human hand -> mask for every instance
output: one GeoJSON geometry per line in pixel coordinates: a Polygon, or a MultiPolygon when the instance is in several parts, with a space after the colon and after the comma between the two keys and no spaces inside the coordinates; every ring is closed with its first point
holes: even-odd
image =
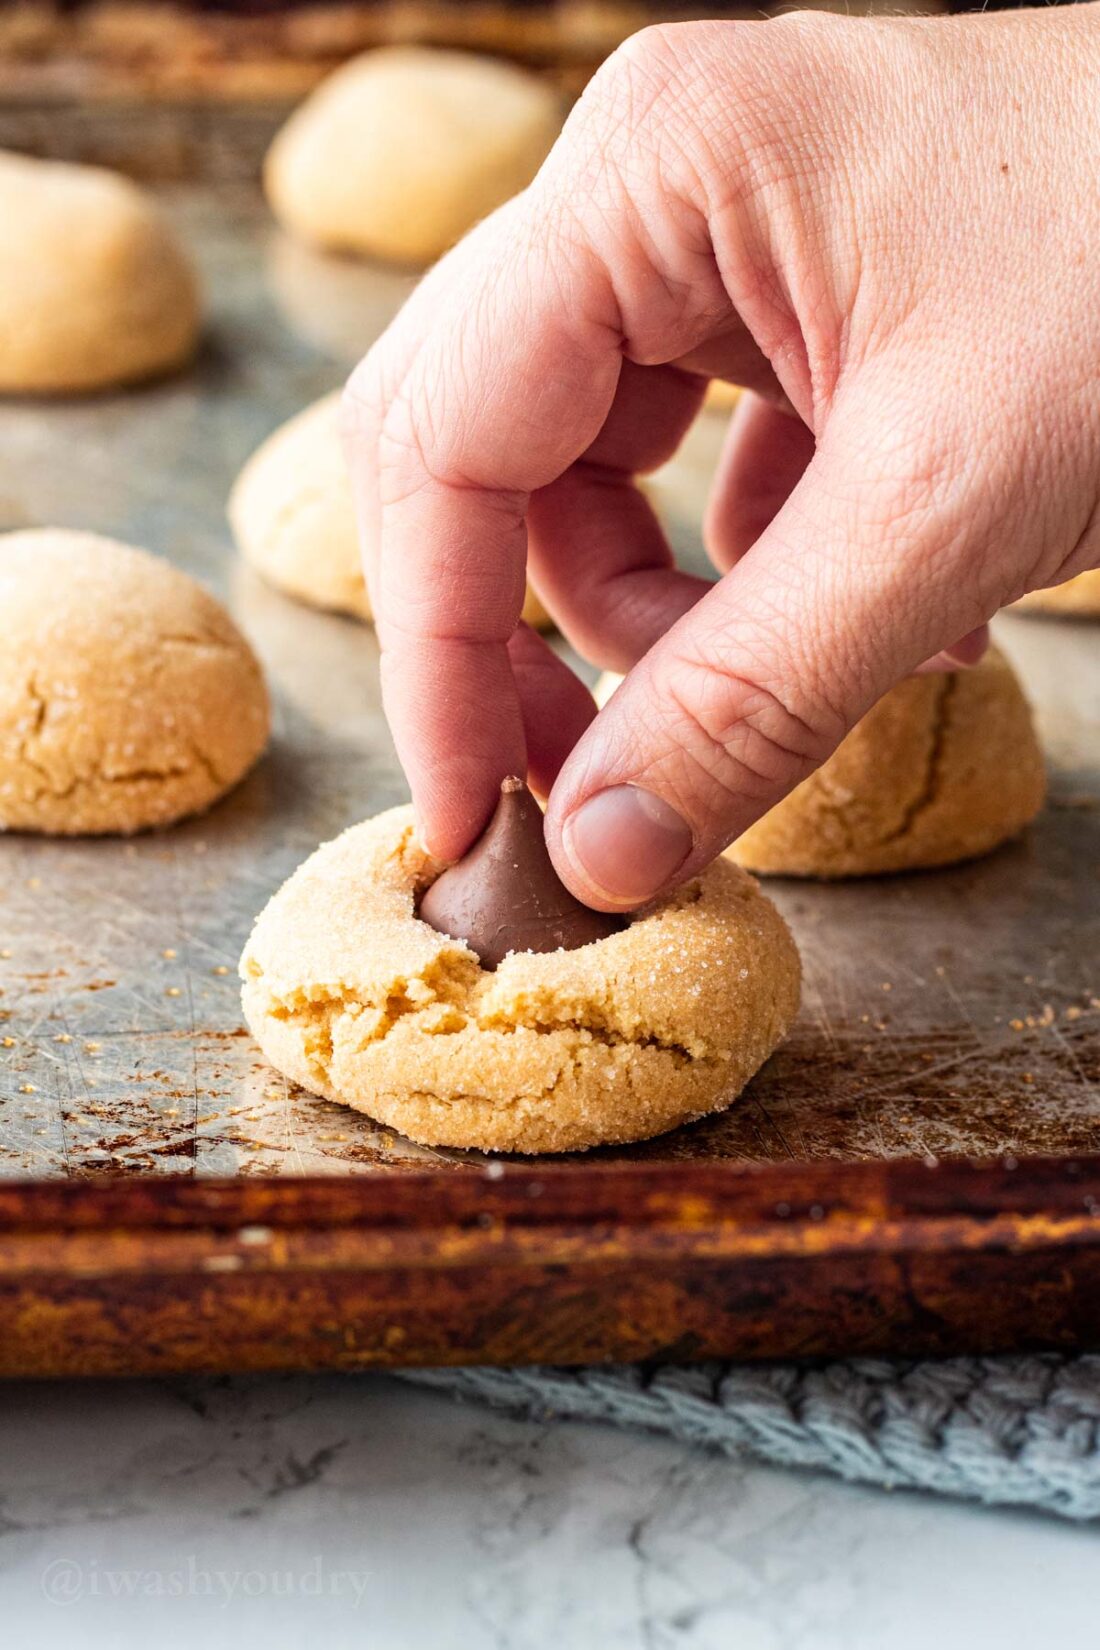
{"type": "Polygon", "coordinates": [[[560,875],[581,898],[602,909],[628,909],[700,868],[818,764],[885,690],[930,657],[975,658],[991,614],[1023,593],[1100,563],[1100,403],[1095,384],[1100,345],[1100,10],[1093,5],[932,21],[794,15],[765,23],[701,23],[646,29],[597,73],[535,183],[439,263],[353,376],[346,399],[349,452],[381,649],[384,700],[427,846],[446,859],[462,854],[486,822],[505,774],[527,770],[549,798],[546,837],[560,875]],[[713,587],[675,570],[660,525],[634,478],[669,458],[696,414],[710,375],[747,385],[707,509],[706,546],[723,577],[713,587]],[[517,627],[527,558],[536,587],[567,637],[595,664],[630,675],[598,719],[588,693],[532,632],[517,627]]]}

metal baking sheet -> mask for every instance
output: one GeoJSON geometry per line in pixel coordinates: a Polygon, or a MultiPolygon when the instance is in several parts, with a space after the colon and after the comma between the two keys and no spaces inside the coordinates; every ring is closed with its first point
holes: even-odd
{"type": "MultiPolygon", "coordinates": [[[[272,891],[317,843],[406,795],[379,706],[376,645],[369,627],[302,609],[264,586],[235,557],[224,518],[224,501],[240,465],[267,431],[332,386],[406,292],[408,279],[317,257],[280,238],[251,186],[175,187],[164,198],[205,272],[211,320],[201,358],[187,375],[134,392],[77,401],[0,404],[0,528],[57,523],[105,532],[165,554],[223,595],[264,659],[278,707],[269,756],[237,792],[204,818],[130,841],[0,840],[0,1176],[37,1180],[110,1172],[131,1176],[330,1176],[485,1168],[478,1155],[420,1149],[363,1117],[300,1092],[267,1067],[241,1026],[235,965],[252,919],[272,891]]],[[[730,1114],[634,1148],[603,1151],[588,1159],[662,1162],[990,1158],[1097,1152],[1100,1137],[1100,626],[1011,618],[999,630],[1036,703],[1052,766],[1052,803],[1027,837],[984,861],[943,872],[835,886],[774,882],[769,888],[796,931],[806,970],[804,1009],[793,1035],[730,1114]]],[[[698,508],[723,427],[706,417],[658,487],[679,550],[697,562],[698,508]]]]}

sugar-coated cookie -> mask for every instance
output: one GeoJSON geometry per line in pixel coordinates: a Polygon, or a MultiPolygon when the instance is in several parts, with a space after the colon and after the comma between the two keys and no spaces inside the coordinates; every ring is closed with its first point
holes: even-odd
{"type": "Polygon", "coordinates": [[[356,827],[316,851],[273,897],[255,925],[241,962],[244,1014],[265,1055],[278,1070],[312,1091],[355,1107],[421,1143],[526,1153],[558,1152],[641,1139],[729,1106],[783,1037],[798,1008],[800,970],[796,948],[782,919],[751,878],[725,860],[635,917],[627,928],[573,951],[511,954],[490,974],[469,949],[417,919],[417,899],[443,869],[416,845],[410,808],[401,806],[356,827]]]}
{"type": "Polygon", "coordinates": [[[104,538],[58,528],[0,535],[0,605],[4,633],[0,659],[0,828],[60,835],[131,833],[204,810],[233,786],[262,753],[269,730],[269,704],[261,670],[249,647],[220,604],[195,581],[159,558],[104,538]]]}
{"type": "MultiPolygon", "coordinates": [[[[836,879],[941,866],[983,855],[1018,834],[1037,815],[1045,797],[1045,769],[1028,704],[1012,667],[997,649],[991,648],[981,663],[968,671],[908,678],[885,695],[818,770],[731,845],[727,857],[757,874],[836,879]]],[[[604,704],[620,678],[607,675],[597,684],[596,699],[604,704]]]]}
{"type": "Polygon", "coordinates": [[[181,365],[194,351],[200,324],[198,284],[190,263],[176,237],[147,194],[125,178],[101,168],[50,162],[0,151],[0,393],[56,394],[88,391],[136,382],[181,365]]]}
{"type": "Polygon", "coordinates": [[[377,49],[357,57],[335,72],[297,109],[275,139],[265,162],[264,183],[273,212],[288,231],[323,247],[420,267],[432,262],[482,218],[528,185],[551,147],[562,123],[562,107],[554,89],[531,72],[498,60],[468,53],[405,46],[377,49]]]}
{"type": "Polygon", "coordinates": [[[1013,611],[1025,611],[1071,617],[1100,617],[1100,569],[1086,571],[1058,586],[1031,592],[1014,605],[1013,611]]]}
{"type": "MultiPolygon", "coordinates": [[[[351,490],[339,435],[339,394],[332,394],[309,406],[270,435],[245,464],[231,493],[228,509],[235,540],[243,555],[268,581],[291,596],[315,606],[369,619],[370,607],[362,570],[351,490]]],[[[550,621],[532,589],[528,589],[522,616],[527,622],[544,628],[550,621]]]]}

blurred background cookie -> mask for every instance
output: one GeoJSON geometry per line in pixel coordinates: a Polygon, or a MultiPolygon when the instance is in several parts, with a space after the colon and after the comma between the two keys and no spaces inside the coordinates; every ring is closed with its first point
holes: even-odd
{"type": "Polygon", "coordinates": [[[1013,610],[1073,617],[1100,617],[1100,569],[1086,571],[1060,585],[1032,592],[1013,605],[1013,610]]]}
{"type": "Polygon", "coordinates": [[[528,185],[551,147],[562,123],[563,108],[552,86],[519,67],[481,56],[410,47],[370,51],[343,66],[294,112],[271,146],[263,173],[271,209],[287,230],[316,245],[416,267],[428,265],[485,216],[528,185]]]}
{"type": "Polygon", "coordinates": [[[136,382],[180,366],[194,352],[200,325],[198,283],[190,263],[176,237],[149,196],[130,181],[103,168],[48,162],[6,152],[0,154],[0,393],[58,393],[88,391],[136,382]]]}
{"type": "Polygon", "coordinates": [[[730,413],[737,405],[742,393],[741,387],[720,379],[710,379],[704,403],[704,410],[708,412],[723,415],[730,413]]]}

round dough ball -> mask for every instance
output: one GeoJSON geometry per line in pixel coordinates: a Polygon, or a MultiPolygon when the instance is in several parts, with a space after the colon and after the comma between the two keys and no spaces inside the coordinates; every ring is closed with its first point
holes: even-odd
{"type": "Polygon", "coordinates": [[[249,458],[235,483],[228,504],[229,521],[241,554],[271,583],[289,595],[314,606],[370,618],[370,609],[361,566],[351,490],[339,437],[339,392],[320,399],[276,429],[249,458]]]}
{"type": "MultiPolygon", "coordinates": [[[[339,392],[320,399],[277,429],[248,460],[232,489],[228,509],[231,527],[240,552],[267,580],[290,596],[315,606],[369,619],[371,612],[361,564],[351,489],[339,435],[339,392]]],[[[527,622],[544,629],[551,622],[532,590],[528,588],[522,615],[527,622]]]]}
{"type": "Polygon", "coordinates": [[[193,352],[201,323],[196,275],[174,234],[146,193],[125,178],[103,169],[49,162],[5,152],[0,153],[0,394],[82,392],[139,381],[183,364],[193,352]]]}
{"type": "Polygon", "coordinates": [[[0,535],[0,607],[5,640],[0,655],[0,828],[63,835],[134,832],[204,810],[235,785],[259,757],[268,737],[270,717],[265,683],[257,660],[221,605],[196,582],[161,559],[104,538],[55,528],[0,535]]]}
{"type": "Polygon", "coordinates": [[[417,47],[374,49],[350,61],[330,77],[297,109],[275,139],[265,162],[265,189],[276,218],[292,233],[321,246],[419,267],[432,263],[467,230],[530,183],[561,129],[562,111],[556,91],[532,73],[489,57],[417,47]]]}
{"type": "Polygon", "coordinates": [[[281,1072],[316,1093],[350,1105],[421,1143],[524,1153],[560,1152],[643,1139],[729,1106],[786,1033],[798,1007],[800,970],[797,951],[782,918],[749,876],[721,860],[675,894],[641,912],[627,929],[572,952],[512,954],[490,974],[463,943],[438,933],[414,915],[418,898],[442,868],[415,843],[411,808],[401,806],[358,826],[318,850],[300,867],[261,913],[241,960],[244,1016],[267,1058],[281,1072]]]}
{"type": "Polygon", "coordinates": [[[1029,593],[1013,606],[1013,611],[1025,611],[1071,617],[1100,617],[1100,569],[1086,571],[1058,586],[1029,593]]]}
{"type": "MultiPolygon", "coordinates": [[[[1014,671],[997,649],[991,647],[982,662],[968,671],[908,678],[885,695],[840,745],[832,757],[729,847],[726,856],[754,873],[834,879],[929,868],[981,856],[1017,835],[1041,809],[1046,787],[1044,764],[1028,705],[1014,671]]],[[[606,677],[596,686],[597,701],[604,704],[620,678],[606,677]]]]}

